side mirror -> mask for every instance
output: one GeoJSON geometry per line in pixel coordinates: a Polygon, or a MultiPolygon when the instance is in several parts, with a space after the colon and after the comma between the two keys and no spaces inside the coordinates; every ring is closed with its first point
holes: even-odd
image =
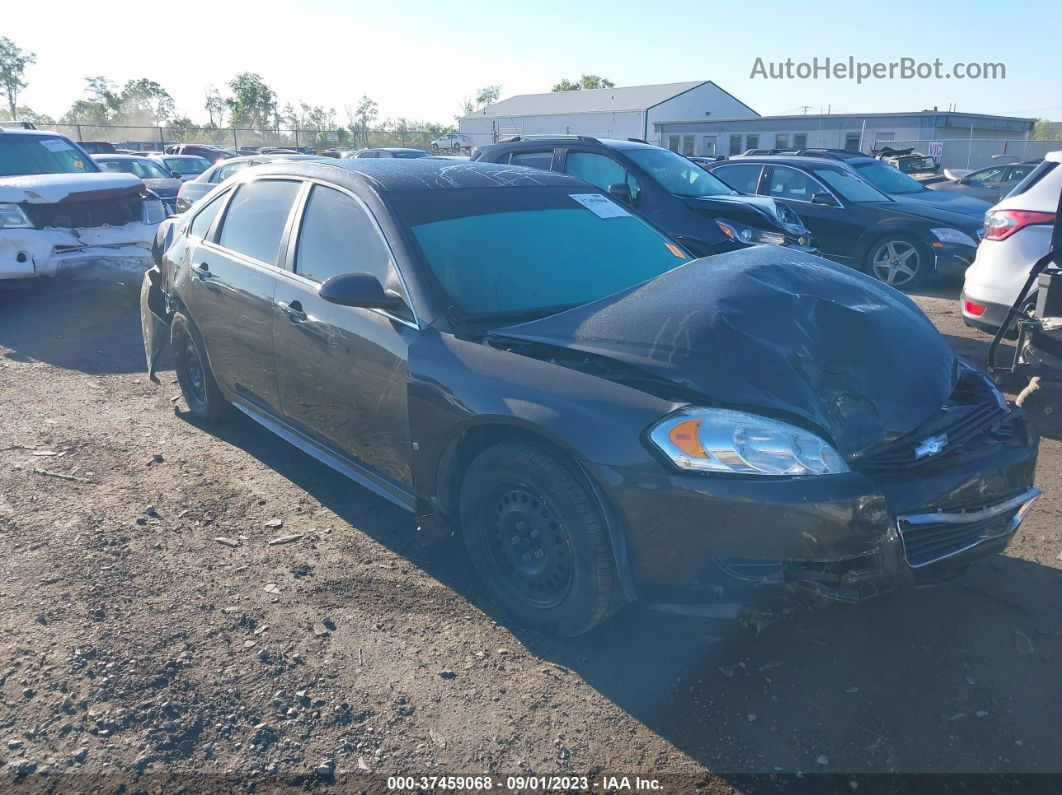
{"type": "Polygon", "coordinates": [[[321,285],[318,291],[319,296],[326,301],[343,306],[381,309],[391,311],[406,308],[402,298],[386,292],[378,279],[373,275],[362,272],[336,274],[321,285]]]}
{"type": "Polygon", "coordinates": [[[811,199],[811,203],[819,205],[835,207],[839,205],[836,200],[829,192],[819,192],[812,195],[811,199]]]}
{"type": "Polygon", "coordinates": [[[619,201],[629,205],[633,204],[632,194],[628,183],[616,183],[609,185],[607,190],[608,194],[619,201]]]}

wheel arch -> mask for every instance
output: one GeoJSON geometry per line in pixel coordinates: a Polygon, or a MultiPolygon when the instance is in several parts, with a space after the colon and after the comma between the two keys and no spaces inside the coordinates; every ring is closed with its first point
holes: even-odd
{"type": "Polygon", "coordinates": [[[466,471],[476,456],[491,446],[504,442],[522,441],[542,447],[568,461],[588,486],[596,499],[606,526],[614,565],[623,594],[627,601],[635,601],[637,597],[633,576],[625,524],[614,509],[588,463],[566,442],[542,428],[511,417],[479,417],[480,421],[457,430],[443,448],[435,470],[434,498],[437,510],[442,512],[448,521],[456,526],[459,516],[458,503],[461,485],[466,471]]]}

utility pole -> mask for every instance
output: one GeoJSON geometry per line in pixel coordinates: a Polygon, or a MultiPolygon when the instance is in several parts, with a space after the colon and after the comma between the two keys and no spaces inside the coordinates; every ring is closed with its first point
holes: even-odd
{"type": "Polygon", "coordinates": [[[808,112],[812,107],[812,106],[807,105],[804,105],[800,106],[804,116],[806,116],[808,112]]]}

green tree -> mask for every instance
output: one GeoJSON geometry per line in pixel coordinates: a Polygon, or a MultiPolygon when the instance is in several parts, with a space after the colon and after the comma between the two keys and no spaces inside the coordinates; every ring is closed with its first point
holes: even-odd
{"type": "Polygon", "coordinates": [[[117,122],[124,124],[147,124],[160,125],[165,123],[175,115],[175,103],[171,95],[157,82],[143,78],[128,81],[118,96],[117,122]]]}
{"type": "Polygon", "coordinates": [[[591,75],[583,74],[576,83],[565,78],[553,86],[552,91],[556,92],[578,90],[588,90],[602,88],[611,88],[616,85],[610,80],[596,75],[591,75]]]}
{"type": "Polygon", "coordinates": [[[363,146],[368,146],[371,123],[378,117],[378,104],[364,93],[355,108],[348,106],[346,108],[350,129],[356,140],[360,140],[363,146]]]}
{"type": "Polygon", "coordinates": [[[268,129],[274,126],[276,107],[276,94],[257,73],[244,72],[236,75],[227,84],[233,96],[225,100],[230,117],[230,122],[233,127],[244,127],[260,130],[268,129]]]}
{"type": "Polygon", "coordinates": [[[208,114],[209,125],[213,127],[219,127],[223,124],[225,111],[227,107],[227,103],[216,87],[211,86],[206,90],[204,107],[208,114]]]}
{"type": "Polygon", "coordinates": [[[25,68],[37,61],[34,53],[21,50],[13,41],[5,37],[0,36],[0,92],[6,97],[9,111],[13,121],[16,117],[18,93],[28,85],[24,79],[25,68]]]}
{"type": "Polygon", "coordinates": [[[35,112],[31,107],[24,106],[17,106],[15,115],[12,117],[8,110],[0,110],[0,121],[13,121],[18,120],[31,122],[35,124],[39,127],[44,126],[51,126],[56,124],[56,120],[46,114],[42,114],[35,112]]]}
{"type": "Polygon", "coordinates": [[[482,88],[476,93],[475,103],[478,108],[483,108],[497,102],[500,96],[501,86],[497,84],[493,84],[482,88]]]}
{"type": "Polygon", "coordinates": [[[1036,119],[1031,136],[1031,140],[1057,140],[1062,139],[1062,124],[1058,123],[1053,123],[1046,119],[1036,119]]]}

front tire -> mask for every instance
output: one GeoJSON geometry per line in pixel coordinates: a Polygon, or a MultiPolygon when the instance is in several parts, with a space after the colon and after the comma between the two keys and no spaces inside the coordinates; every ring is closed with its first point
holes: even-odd
{"type": "Polygon", "coordinates": [[[210,368],[202,338],[193,322],[181,312],[177,312],[171,322],[171,343],[174,354],[177,378],[186,403],[191,413],[205,422],[216,423],[228,417],[229,405],[223,396],[210,368]]]}
{"type": "Polygon", "coordinates": [[[868,274],[889,285],[906,292],[922,286],[926,281],[932,265],[931,253],[919,241],[905,235],[889,235],[874,242],[868,251],[866,258],[866,270],[868,274]]]}
{"type": "Polygon", "coordinates": [[[526,623],[555,634],[571,637],[588,631],[608,618],[622,603],[606,527],[598,501],[584,478],[569,462],[543,447],[523,442],[504,442],[486,449],[472,463],[464,475],[460,495],[461,531],[471,560],[490,592],[511,612],[526,623]]]}

